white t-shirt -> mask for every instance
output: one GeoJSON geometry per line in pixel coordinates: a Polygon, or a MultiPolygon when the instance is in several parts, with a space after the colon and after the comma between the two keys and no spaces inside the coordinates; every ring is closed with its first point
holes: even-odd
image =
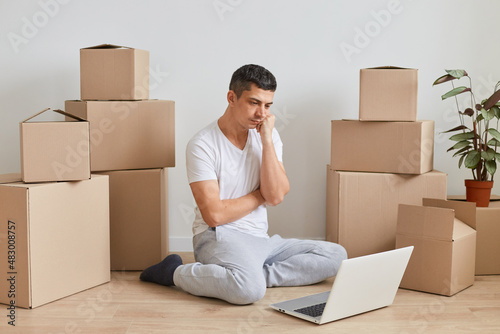
{"type": "MultiPolygon", "coordinates": [[[[262,145],[260,134],[254,129],[250,129],[245,147],[241,150],[231,143],[219,128],[216,120],[195,135],[189,142],[186,149],[186,158],[187,174],[189,183],[208,180],[217,180],[219,184],[219,193],[221,200],[239,198],[252,192],[260,187],[260,169],[262,158],[262,145]]],[[[268,237],[267,231],[268,229],[267,210],[265,205],[261,205],[245,217],[217,228],[231,228],[257,236],[268,237]]],[[[193,225],[193,232],[195,236],[209,228],[203,219],[197,206],[194,211],[196,216],[193,225]]],[[[273,142],[278,160],[282,162],[282,143],[277,130],[273,128],[273,142]]]]}

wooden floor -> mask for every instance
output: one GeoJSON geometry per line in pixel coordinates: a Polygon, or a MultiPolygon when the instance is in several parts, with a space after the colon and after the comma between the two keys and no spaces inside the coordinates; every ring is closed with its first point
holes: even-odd
{"type": "MultiPolygon", "coordinates": [[[[477,276],[474,285],[452,297],[447,297],[400,289],[393,304],[385,308],[320,326],[279,313],[269,308],[270,303],[329,290],[333,279],[312,286],[268,289],[265,298],[254,304],[246,306],[234,306],[219,300],[192,296],[174,287],[165,287],[150,283],[141,282],[138,278],[140,272],[112,272],[112,281],[108,283],[31,310],[16,309],[16,328],[8,325],[6,305],[1,305],[0,333],[128,333],[313,333],[396,333],[400,334],[421,333],[500,333],[500,276],[477,276]]],[[[181,254],[185,262],[193,262],[192,253],[181,254]]]]}

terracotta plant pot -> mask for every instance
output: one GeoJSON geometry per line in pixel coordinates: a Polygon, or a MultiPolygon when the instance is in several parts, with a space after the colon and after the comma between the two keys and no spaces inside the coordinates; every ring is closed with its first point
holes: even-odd
{"type": "Polygon", "coordinates": [[[490,199],[491,194],[491,190],[493,186],[493,181],[483,181],[469,180],[465,180],[466,192],[466,200],[470,202],[476,202],[476,207],[488,207],[490,199]]]}

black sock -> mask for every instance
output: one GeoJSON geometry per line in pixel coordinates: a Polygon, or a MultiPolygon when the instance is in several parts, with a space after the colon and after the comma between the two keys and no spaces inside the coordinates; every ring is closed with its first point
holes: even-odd
{"type": "Polygon", "coordinates": [[[140,280],[145,281],[152,282],[163,285],[168,286],[174,286],[173,275],[175,270],[178,266],[182,265],[182,260],[180,256],[176,254],[169,255],[159,263],[149,267],[142,272],[140,276],[140,280]]]}

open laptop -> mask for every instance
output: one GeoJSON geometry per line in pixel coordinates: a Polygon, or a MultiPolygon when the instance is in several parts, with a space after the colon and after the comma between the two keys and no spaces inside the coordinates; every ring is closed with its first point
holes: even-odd
{"type": "Polygon", "coordinates": [[[379,253],[348,259],[342,262],[335,279],[331,291],[277,303],[270,305],[273,309],[293,316],[319,324],[330,322],[387,306],[393,302],[414,247],[412,246],[379,253]]]}

